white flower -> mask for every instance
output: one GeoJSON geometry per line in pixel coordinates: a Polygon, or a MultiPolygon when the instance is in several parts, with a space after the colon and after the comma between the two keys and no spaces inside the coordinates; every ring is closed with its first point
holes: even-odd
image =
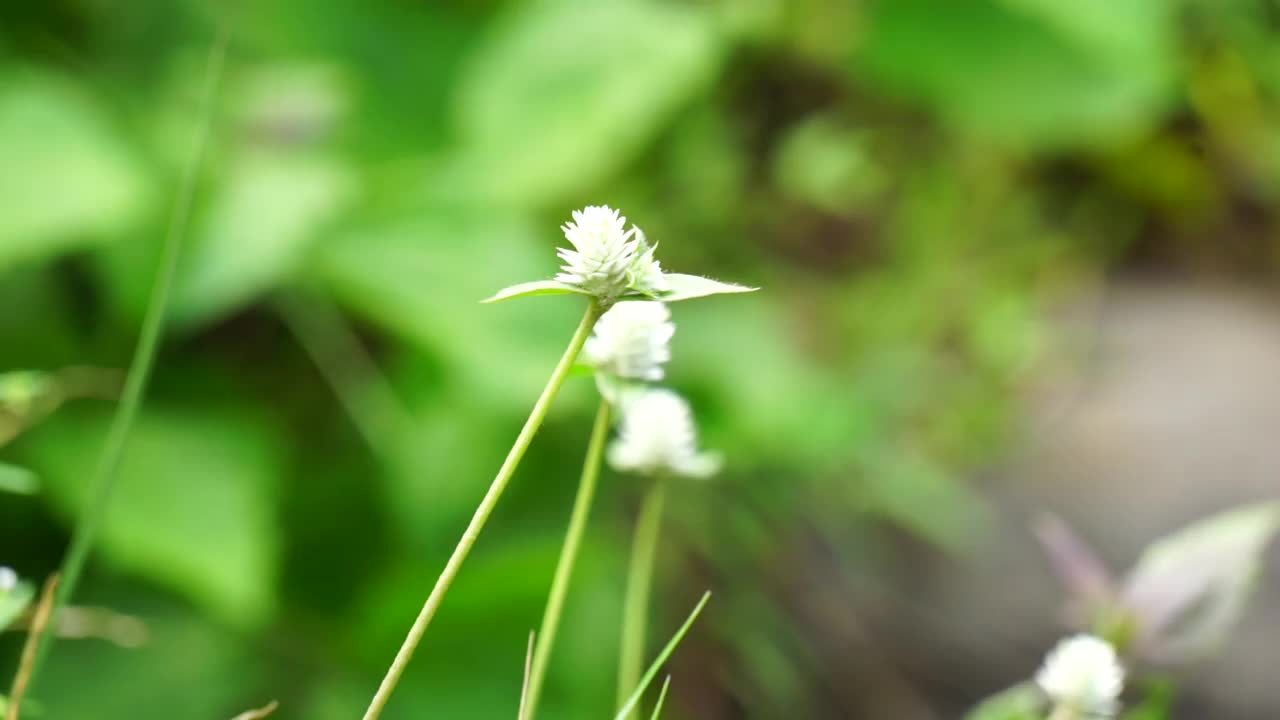
{"type": "Polygon", "coordinates": [[[661,380],[664,375],[662,365],[670,360],[671,354],[669,344],[675,330],[674,324],[670,322],[670,312],[664,304],[654,301],[624,301],[613,305],[596,323],[593,334],[587,341],[584,350],[585,359],[591,366],[621,378],[652,381],[661,380]]]}
{"type": "Polygon", "coordinates": [[[1066,706],[1077,712],[1093,715],[1109,716],[1117,710],[1118,699],[1123,689],[1125,671],[1111,645],[1098,637],[1086,634],[1079,634],[1063,640],[1050,652],[1034,680],[1055,703],[1066,706]]]}
{"type": "Polygon", "coordinates": [[[609,447],[609,462],[618,470],[652,475],[663,473],[700,478],[709,476],[718,470],[721,461],[713,454],[697,452],[696,432],[691,411],[686,401],[674,392],[666,389],[647,389],[624,402],[621,426],[618,439],[609,447]]]}
{"type": "Polygon", "coordinates": [[[7,594],[16,588],[19,579],[17,575],[11,568],[4,566],[0,566],[0,596],[7,594]]]}
{"type": "Polygon", "coordinates": [[[654,256],[654,248],[648,245],[642,232],[633,225],[630,230],[625,230],[626,218],[607,206],[590,206],[572,213],[572,220],[561,227],[573,249],[559,248],[558,255],[565,262],[555,281],[576,286],[601,299],[612,300],[631,291],[649,294],[667,289],[664,276],[654,256]]]}

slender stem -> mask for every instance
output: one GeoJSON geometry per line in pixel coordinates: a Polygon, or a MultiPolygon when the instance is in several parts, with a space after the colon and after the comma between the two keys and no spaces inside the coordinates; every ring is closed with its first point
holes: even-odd
{"type": "Polygon", "coordinates": [[[60,577],[55,573],[47,581],[33,615],[27,640],[24,646],[19,666],[12,684],[4,720],[18,720],[21,704],[33,672],[37,649],[41,638],[46,629],[60,577]]]}
{"type": "Polygon", "coordinates": [[[599,305],[593,301],[586,311],[574,335],[537,401],[501,467],[473,516],[401,646],[364,715],[364,720],[374,720],[379,717],[435,613],[515,471],[546,415],[551,403],[567,376],[601,312],[599,305]]]}
{"type": "MultiPolygon", "coordinates": [[[[212,122],[214,103],[228,44],[228,23],[224,23],[209,52],[202,92],[202,120],[178,189],[173,212],[163,244],[157,272],[119,404],[113,417],[101,454],[89,483],[89,500],[76,526],[59,574],[61,578],[55,594],[51,622],[73,596],[107,507],[113,494],[126,441],[136,419],[158,348],[173,282],[212,122]]],[[[32,675],[37,673],[50,646],[49,642],[54,632],[43,636],[36,649],[32,675]]]]}
{"type": "Polygon", "coordinates": [[[582,471],[579,485],[572,510],[569,525],[556,568],[554,577],[538,636],[529,688],[528,720],[532,720],[536,714],[537,705],[561,616],[564,601],[591,507],[599,474],[610,422],[610,406],[608,401],[602,396],[597,412],[582,471]]]}
{"type": "Polygon", "coordinates": [[[650,592],[666,491],[666,482],[660,478],[652,483],[645,496],[635,526],[627,586],[625,592],[618,681],[618,704],[625,702],[638,683],[643,666],[644,646],[650,592]]]}
{"type": "Polygon", "coordinates": [[[412,426],[410,413],[399,400],[392,386],[337,308],[325,300],[285,292],[278,300],[277,307],[281,317],[318,368],[369,447],[385,461],[393,454],[389,444],[392,439],[403,435],[403,429],[412,426]]]}
{"type": "Polygon", "coordinates": [[[1046,720],[1079,720],[1080,716],[1076,709],[1067,703],[1063,703],[1056,706],[1046,720]]]}

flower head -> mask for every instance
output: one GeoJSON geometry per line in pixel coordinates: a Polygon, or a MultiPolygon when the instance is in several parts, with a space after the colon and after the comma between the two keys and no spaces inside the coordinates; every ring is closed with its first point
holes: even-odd
{"type": "Polygon", "coordinates": [[[1108,716],[1116,712],[1118,699],[1123,689],[1125,672],[1112,645],[1094,635],[1079,634],[1063,640],[1050,652],[1034,680],[1055,703],[1065,705],[1080,713],[1108,716]]]}
{"type": "Polygon", "coordinates": [[[671,359],[669,344],[676,328],[670,321],[670,312],[664,304],[654,301],[623,301],[612,306],[596,323],[593,334],[586,342],[584,355],[588,363],[598,369],[624,379],[655,381],[664,377],[662,365],[671,359]]]}
{"type": "Polygon", "coordinates": [[[6,595],[17,587],[18,583],[18,576],[11,568],[4,566],[0,566],[0,596],[6,595]]]}
{"type": "Polygon", "coordinates": [[[650,388],[624,401],[620,434],[609,450],[609,461],[617,470],[651,474],[668,472],[676,475],[699,478],[708,477],[719,469],[720,461],[714,454],[697,452],[696,432],[691,411],[687,402],[672,390],[650,388]]]}
{"type": "Polygon", "coordinates": [[[557,255],[564,261],[561,273],[556,276],[556,282],[574,286],[607,302],[632,291],[650,295],[666,288],[665,279],[658,262],[654,258],[654,248],[648,245],[642,232],[636,227],[626,230],[626,218],[607,206],[590,206],[572,213],[572,220],[561,227],[573,249],[560,248],[557,255]]]}

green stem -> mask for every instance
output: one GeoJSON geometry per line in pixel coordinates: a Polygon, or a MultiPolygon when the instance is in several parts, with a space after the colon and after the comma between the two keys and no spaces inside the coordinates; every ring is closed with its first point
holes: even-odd
{"type": "Polygon", "coordinates": [[[547,414],[550,405],[567,376],[601,312],[599,305],[593,301],[586,311],[573,337],[543,390],[501,467],[473,516],[401,646],[364,715],[364,720],[374,720],[379,717],[435,613],[475,542],[547,414]]]}
{"type": "Polygon", "coordinates": [[[629,697],[638,683],[643,666],[644,646],[650,592],[666,491],[666,481],[660,478],[652,483],[645,496],[635,526],[627,586],[625,591],[618,680],[618,702],[620,706],[629,697]]]}
{"type": "Polygon", "coordinates": [[[1080,716],[1076,710],[1067,703],[1062,703],[1055,708],[1048,717],[1047,720],[1078,720],[1080,716]]]}
{"type": "Polygon", "coordinates": [[[536,714],[537,705],[563,609],[563,605],[582,538],[584,534],[598,479],[610,422],[610,404],[603,396],[596,415],[567,532],[558,562],[538,636],[531,672],[527,720],[532,720],[536,714]]]}
{"type": "MultiPolygon", "coordinates": [[[[50,616],[51,627],[56,627],[56,615],[73,596],[117,481],[119,467],[127,438],[135,422],[155,359],[197,182],[212,122],[214,101],[225,58],[229,32],[224,23],[209,53],[202,92],[202,121],[195,137],[191,155],[182,176],[169,226],[163,243],[155,280],[145,312],[140,333],[118,405],[89,485],[89,500],[75,528],[60,571],[60,578],[50,616]]],[[[32,672],[33,679],[49,650],[51,639],[56,633],[44,634],[36,649],[32,672]]]]}

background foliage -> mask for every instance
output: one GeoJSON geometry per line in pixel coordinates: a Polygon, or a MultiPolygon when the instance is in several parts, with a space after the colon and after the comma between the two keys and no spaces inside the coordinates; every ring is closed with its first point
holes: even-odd
{"type": "MultiPolygon", "coordinates": [[[[196,123],[199,62],[221,20],[234,36],[211,146],[160,362],[81,601],[145,618],[150,641],[138,650],[94,640],[60,642],[36,695],[48,717],[223,717],[278,696],[284,717],[347,718],[359,713],[556,356],[579,308],[568,298],[477,305],[500,286],[553,273],[557,223],[588,202],[618,206],[660,243],[663,266],[766,287],[757,295],[678,306],[673,383],[690,391],[709,445],[730,458],[723,478],[681,490],[664,555],[659,629],[671,628],[706,586],[717,596],[677,662],[671,714],[692,717],[850,717],[792,604],[794,558],[831,553],[832,573],[874,573],[895,557],[890,542],[922,543],[961,558],[986,526],[974,482],[1017,434],[1012,396],[1062,349],[1046,329],[1045,308],[1106,271],[1159,259],[1186,268],[1272,270],[1280,177],[1280,9],[1270,0],[970,0],[383,2],[280,0],[240,3],[67,1],[4,5],[0,24],[0,371],[124,367],[136,334],[185,149],[196,123]]],[[[419,654],[388,717],[493,718],[514,711],[526,635],[541,611],[590,421],[592,388],[583,378],[567,389],[419,654]]],[[[3,395],[0,460],[35,472],[39,494],[0,496],[0,561],[40,578],[58,563],[111,408],[107,392],[73,392],[56,383],[3,395]]],[[[607,475],[550,677],[544,718],[598,718],[610,705],[623,552],[637,488],[607,475]]],[[[994,688],[939,689],[941,708],[994,688]]]]}

